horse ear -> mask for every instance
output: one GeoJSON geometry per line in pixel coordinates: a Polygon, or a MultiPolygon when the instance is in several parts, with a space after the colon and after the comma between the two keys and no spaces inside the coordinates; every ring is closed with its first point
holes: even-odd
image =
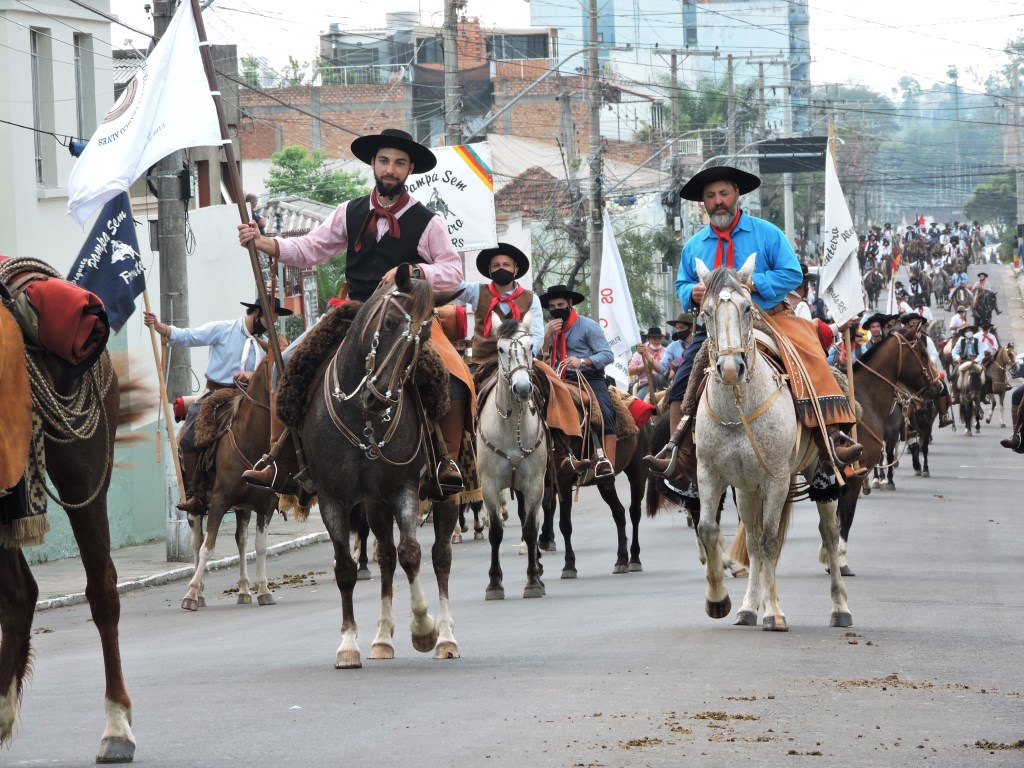
{"type": "Polygon", "coordinates": [[[459,297],[465,291],[465,287],[461,287],[457,289],[448,291],[434,291],[434,305],[437,307],[450,303],[459,297]]]}
{"type": "Polygon", "coordinates": [[[503,322],[503,320],[501,316],[496,313],[498,312],[491,311],[491,319],[490,326],[493,334],[495,334],[503,322]]]}
{"type": "Polygon", "coordinates": [[[408,263],[404,262],[397,267],[395,278],[395,284],[399,291],[406,292],[410,289],[411,271],[411,267],[408,263]]]}
{"type": "Polygon", "coordinates": [[[711,274],[711,272],[701,259],[697,258],[695,262],[697,276],[701,283],[706,283],[711,274]]]}
{"type": "Polygon", "coordinates": [[[750,254],[739,271],[738,276],[741,283],[746,284],[750,279],[754,272],[756,261],[756,252],[750,254]]]}
{"type": "Polygon", "coordinates": [[[529,312],[524,317],[521,322],[521,325],[528,331],[531,329],[533,320],[532,321],[532,316],[529,312]]]}

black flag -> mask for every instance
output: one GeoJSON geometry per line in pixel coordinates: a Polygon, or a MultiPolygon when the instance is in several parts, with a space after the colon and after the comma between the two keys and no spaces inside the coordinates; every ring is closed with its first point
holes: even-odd
{"type": "Polygon", "coordinates": [[[68,276],[68,281],[96,294],[104,303],[110,326],[115,332],[119,330],[135,310],[135,300],[145,289],[145,279],[128,194],[122,193],[105,204],[68,276]]]}

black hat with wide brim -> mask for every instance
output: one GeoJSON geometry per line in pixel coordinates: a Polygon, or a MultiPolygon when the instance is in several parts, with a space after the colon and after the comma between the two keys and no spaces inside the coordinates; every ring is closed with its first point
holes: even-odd
{"type": "MultiPolygon", "coordinates": [[[[274,299],[274,310],[275,314],[281,317],[284,317],[293,315],[293,311],[281,305],[280,298],[276,297],[274,299]]],[[[255,303],[240,302],[240,304],[250,310],[257,310],[262,309],[257,296],[255,303]]]]}
{"type": "Polygon", "coordinates": [[[483,275],[489,275],[491,259],[498,255],[506,255],[513,259],[517,267],[517,276],[523,276],[530,268],[530,262],[527,256],[518,248],[508,243],[498,242],[497,246],[481,250],[476,258],[476,268],[483,275]]]}
{"type": "Polygon", "coordinates": [[[539,297],[542,307],[547,308],[551,299],[564,298],[568,300],[571,305],[576,305],[584,301],[585,297],[581,294],[571,290],[565,285],[556,285],[548,288],[546,292],[539,297]]]}
{"type": "Polygon", "coordinates": [[[407,152],[414,167],[412,172],[416,174],[423,173],[431,170],[436,166],[437,160],[433,152],[427,147],[415,141],[409,133],[399,129],[387,128],[376,134],[359,137],[353,141],[350,148],[353,154],[364,163],[371,165],[376,154],[381,148],[392,148],[407,152]]]}
{"type": "Polygon", "coordinates": [[[898,316],[897,314],[876,313],[865,319],[860,321],[860,326],[865,329],[868,329],[873,322],[879,322],[880,326],[884,329],[886,325],[898,316]]]}
{"type": "Polygon", "coordinates": [[[746,194],[758,188],[761,183],[760,178],[753,174],[730,166],[715,166],[703,170],[697,173],[686,182],[680,191],[680,195],[683,199],[698,202],[702,202],[704,188],[710,183],[718,181],[729,181],[736,184],[740,195],[746,194]]]}

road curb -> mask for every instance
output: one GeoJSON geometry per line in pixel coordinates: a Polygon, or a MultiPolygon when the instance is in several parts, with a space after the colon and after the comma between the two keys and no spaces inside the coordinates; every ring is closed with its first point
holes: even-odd
{"type": "MultiPolygon", "coordinates": [[[[117,591],[121,596],[140,589],[168,584],[173,582],[191,578],[194,572],[194,566],[183,566],[161,573],[135,580],[122,582],[117,585],[117,591]]],[[[297,549],[319,543],[329,541],[329,534],[325,531],[303,536],[268,547],[267,552],[269,558],[297,549]]],[[[82,604],[88,602],[85,593],[81,592],[38,601],[36,605],[36,612],[82,604]]],[[[206,570],[213,571],[238,565],[240,559],[238,554],[209,562],[206,570]]],[[[255,551],[246,554],[246,560],[250,562],[255,561],[255,551]]]]}

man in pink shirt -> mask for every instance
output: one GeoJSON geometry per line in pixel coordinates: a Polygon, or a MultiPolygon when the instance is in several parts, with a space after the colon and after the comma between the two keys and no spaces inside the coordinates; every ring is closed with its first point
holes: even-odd
{"type": "MultiPolygon", "coordinates": [[[[369,195],[344,202],[320,225],[305,236],[283,239],[262,236],[254,222],[238,225],[239,242],[244,246],[253,241],[256,249],[292,266],[313,266],[327,261],[340,252],[347,252],[345,276],[351,300],[366,301],[381,282],[393,282],[398,265],[404,262],[414,265],[414,275],[427,280],[435,290],[456,289],[463,280],[462,261],[449,238],[443,221],[410,195],[405,185],[410,174],[429,172],[436,164],[434,153],[403,130],[389,128],[375,134],[359,137],[351,145],[352,154],[373,168],[375,186],[369,195]]],[[[472,408],[472,381],[464,363],[444,336],[434,332],[431,337],[450,370],[452,407],[440,425],[450,457],[458,457],[467,408],[472,408]]],[[[242,474],[248,482],[266,487],[277,487],[276,448],[285,429],[272,408],[271,444],[275,448],[252,469],[242,474]]],[[[454,493],[464,488],[458,466],[450,458],[435,470],[442,493],[454,493]]]]}

